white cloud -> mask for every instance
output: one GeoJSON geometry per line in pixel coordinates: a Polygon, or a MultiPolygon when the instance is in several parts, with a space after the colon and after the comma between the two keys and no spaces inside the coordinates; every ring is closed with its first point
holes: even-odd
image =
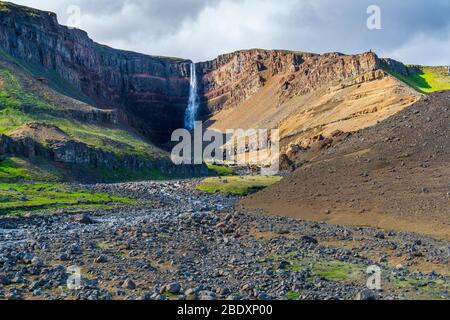
{"type": "Polygon", "coordinates": [[[149,51],[161,53],[166,52],[173,52],[177,55],[184,55],[193,57],[197,60],[205,60],[223,53],[241,49],[258,47],[267,48],[277,47],[282,41],[278,37],[283,31],[279,21],[288,16],[293,1],[286,1],[285,6],[280,6],[274,1],[262,0],[250,0],[242,3],[238,2],[228,2],[222,1],[218,7],[206,7],[195,20],[191,19],[187,20],[177,32],[159,38],[152,42],[148,42],[145,46],[145,51],[149,51]],[[259,9],[255,13],[255,7],[259,9]]]}
{"type": "Polygon", "coordinates": [[[413,39],[400,47],[388,52],[384,52],[382,56],[390,57],[410,64],[429,65],[434,65],[439,66],[446,65],[446,66],[450,65],[450,27],[446,37],[442,38],[429,37],[429,35],[422,33],[417,34],[413,39]]]}

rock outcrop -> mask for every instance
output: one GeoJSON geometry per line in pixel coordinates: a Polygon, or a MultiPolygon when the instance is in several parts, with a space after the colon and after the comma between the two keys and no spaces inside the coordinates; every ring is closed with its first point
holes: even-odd
{"type": "Polygon", "coordinates": [[[342,82],[341,86],[343,87],[379,79],[385,75],[383,69],[387,68],[405,76],[419,72],[416,67],[408,67],[400,62],[390,59],[379,59],[376,54],[369,52],[357,55],[346,55],[339,53],[330,53],[322,55],[291,51],[254,49],[240,51],[219,56],[216,60],[199,63],[197,69],[202,79],[201,88],[205,112],[216,112],[223,109],[236,106],[255,94],[272,78],[276,76],[282,76],[277,86],[277,93],[280,104],[295,96],[303,96],[324,85],[336,82],[342,82]]]}
{"type": "Polygon", "coordinates": [[[203,101],[207,108],[207,111],[214,112],[229,107],[237,105],[257,92],[263,87],[269,77],[282,72],[294,71],[298,69],[299,65],[308,57],[314,57],[314,54],[300,54],[291,52],[272,50],[251,49],[253,50],[245,50],[219,56],[218,58],[211,61],[203,62],[197,64],[197,69],[201,77],[201,92],[203,97],[203,101]]]}
{"type": "Polygon", "coordinates": [[[59,25],[55,14],[6,3],[0,13],[0,48],[12,56],[31,65],[38,65],[57,73],[96,103],[98,107],[110,109],[116,108],[121,110],[121,120],[127,122],[149,137],[156,138],[164,138],[175,129],[181,127],[189,90],[189,72],[190,61],[181,59],[156,57],[113,49],[96,43],[89,38],[86,32],[59,25]]]}
{"type": "Polygon", "coordinates": [[[12,155],[17,157],[30,158],[40,157],[48,159],[55,162],[99,168],[103,167],[111,170],[124,169],[134,170],[149,169],[154,169],[159,171],[163,174],[181,176],[207,175],[209,170],[204,166],[176,166],[168,159],[163,158],[157,159],[149,159],[132,154],[124,154],[122,155],[92,147],[84,143],[73,140],[57,127],[50,125],[38,123],[29,123],[14,131],[10,136],[0,135],[0,155],[5,156],[12,155]]]}
{"type": "Polygon", "coordinates": [[[421,97],[417,92],[388,73],[393,71],[401,75],[409,75],[417,71],[415,67],[408,67],[399,62],[388,59],[382,59],[372,52],[353,55],[346,55],[339,53],[315,54],[289,51],[252,49],[224,55],[213,61],[201,63],[196,67],[202,79],[203,114],[205,118],[210,117],[209,126],[223,132],[228,129],[249,128],[280,129],[282,151],[286,152],[290,145],[295,144],[301,145],[320,136],[329,137],[333,131],[351,132],[376,124],[415,102],[421,97]]]}

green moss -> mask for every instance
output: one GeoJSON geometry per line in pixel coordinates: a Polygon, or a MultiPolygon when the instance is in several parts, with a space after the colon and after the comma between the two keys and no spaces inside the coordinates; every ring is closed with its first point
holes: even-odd
{"type": "Polygon", "coordinates": [[[322,261],[315,264],[312,271],[314,275],[320,276],[328,280],[334,281],[355,280],[360,279],[363,273],[363,268],[359,266],[348,263],[336,261],[322,261]]]}
{"type": "Polygon", "coordinates": [[[209,193],[215,193],[217,192],[242,196],[245,196],[259,191],[271,185],[280,181],[282,177],[270,176],[251,176],[239,177],[233,176],[235,177],[215,178],[208,178],[203,180],[197,187],[200,190],[209,193]]]}
{"type": "Polygon", "coordinates": [[[211,164],[207,164],[207,166],[209,170],[213,175],[220,176],[231,176],[235,175],[235,171],[231,168],[223,166],[211,164]]]}
{"type": "Polygon", "coordinates": [[[10,9],[7,3],[5,2],[0,2],[0,12],[9,12],[10,10],[10,9]]]}
{"type": "Polygon", "coordinates": [[[68,208],[72,210],[79,208],[89,208],[97,206],[107,207],[125,203],[130,204],[135,203],[132,199],[114,196],[104,193],[92,193],[79,189],[71,188],[65,185],[59,184],[40,183],[28,184],[10,184],[0,183],[0,215],[19,215],[27,212],[31,212],[41,210],[47,210],[64,208],[68,208]]]}
{"type": "Polygon", "coordinates": [[[108,242],[102,241],[104,242],[100,242],[96,244],[97,248],[104,250],[110,250],[114,249],[114,245],[108,242]]]}
{"type": "Polygon", "coordinates": [[[286,298],[289,300],[298,300],[300,296],[300,293],[294,291],[290,291],[286,294],[286,298]]]}
{"type": "Polygon", "coordinates": [[[421,67],[419,73],[412,75],[406,77],[406,76],[400,74],[388,69],[386,71],[398,79],[404,82],[412,87],[418,91],[424,93],[433,93],[431,92],[450,90],[450,77],[448,74],[446,69],[442,67],[421,67]]]}
{"type": "Polygon", "coordinates": [[[53,172],[43,169],[29,161],[22,159],[12,157],[0,160],[0,183],[10,183],[26,181],[39,181],[56,182],[61,180],[59,176],[53,172]]]}

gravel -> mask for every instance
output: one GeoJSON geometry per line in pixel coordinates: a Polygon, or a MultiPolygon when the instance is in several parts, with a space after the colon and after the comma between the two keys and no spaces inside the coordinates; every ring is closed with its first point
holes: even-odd
{"type": "Polygon", "coordinates": [[[195,300],[212,300],[331,299],[407,299],[418,297],[422,293],[449,299],[449,277],[444,268],[449,264],[449,242],[407,233],[352,227],[336,226],[323,223],[302,221],[281,217],[250,214],[233,208],[238,198],[217,194],[211,195],[195,190],[196,180],[181,181],[91,185],[82,187],[93,192],[106,192],[141,199],[141,204],[107,210],[92,210],[76,217],[69,213],[33,216],[25,218],[0,218],[0,298],[13,299],[66,299],[99,300],[123,299],[134,300],[161,300],[172,299],[195,300]],[[378,264],[383,270],[383,290],[374,292],[366,288],[366,268],[378,264]],[[421,264],[436,267],[435,271],[421,270],[421,264]],[[67,289],[67,282],[78,284],[75,289],[67,289]],[[414,287],[404,286],[413,283],[414,287]]]}

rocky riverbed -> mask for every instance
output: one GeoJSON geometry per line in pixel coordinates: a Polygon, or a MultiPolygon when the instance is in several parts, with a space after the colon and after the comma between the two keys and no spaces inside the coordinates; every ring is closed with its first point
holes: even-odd
{"type": "Polygon", "coordinates": [[[125,299],[163,300],[168,299],[204,300],[227,299],[231,300],[252,299],[450,299],[450,242],[412,234],[363,228],[337,226],[238,211],[233,208],[237,198],[223,195],[209,195],[196,190],[197,180],[131,183],[122,184],[81,186],[94,192],[105,192],[138,198],[141,204],[107,210],[94,210],[80,214],[61,213],[17,218],[0,217],[0,299],[86,299],[90,300],[125,299]],[[380,284],[380,290],[367,290],[367,279],[374,279],[373,285],[380,284]],[[372,275],[367,273],[368,269],[376,272],[372,275]]]}

